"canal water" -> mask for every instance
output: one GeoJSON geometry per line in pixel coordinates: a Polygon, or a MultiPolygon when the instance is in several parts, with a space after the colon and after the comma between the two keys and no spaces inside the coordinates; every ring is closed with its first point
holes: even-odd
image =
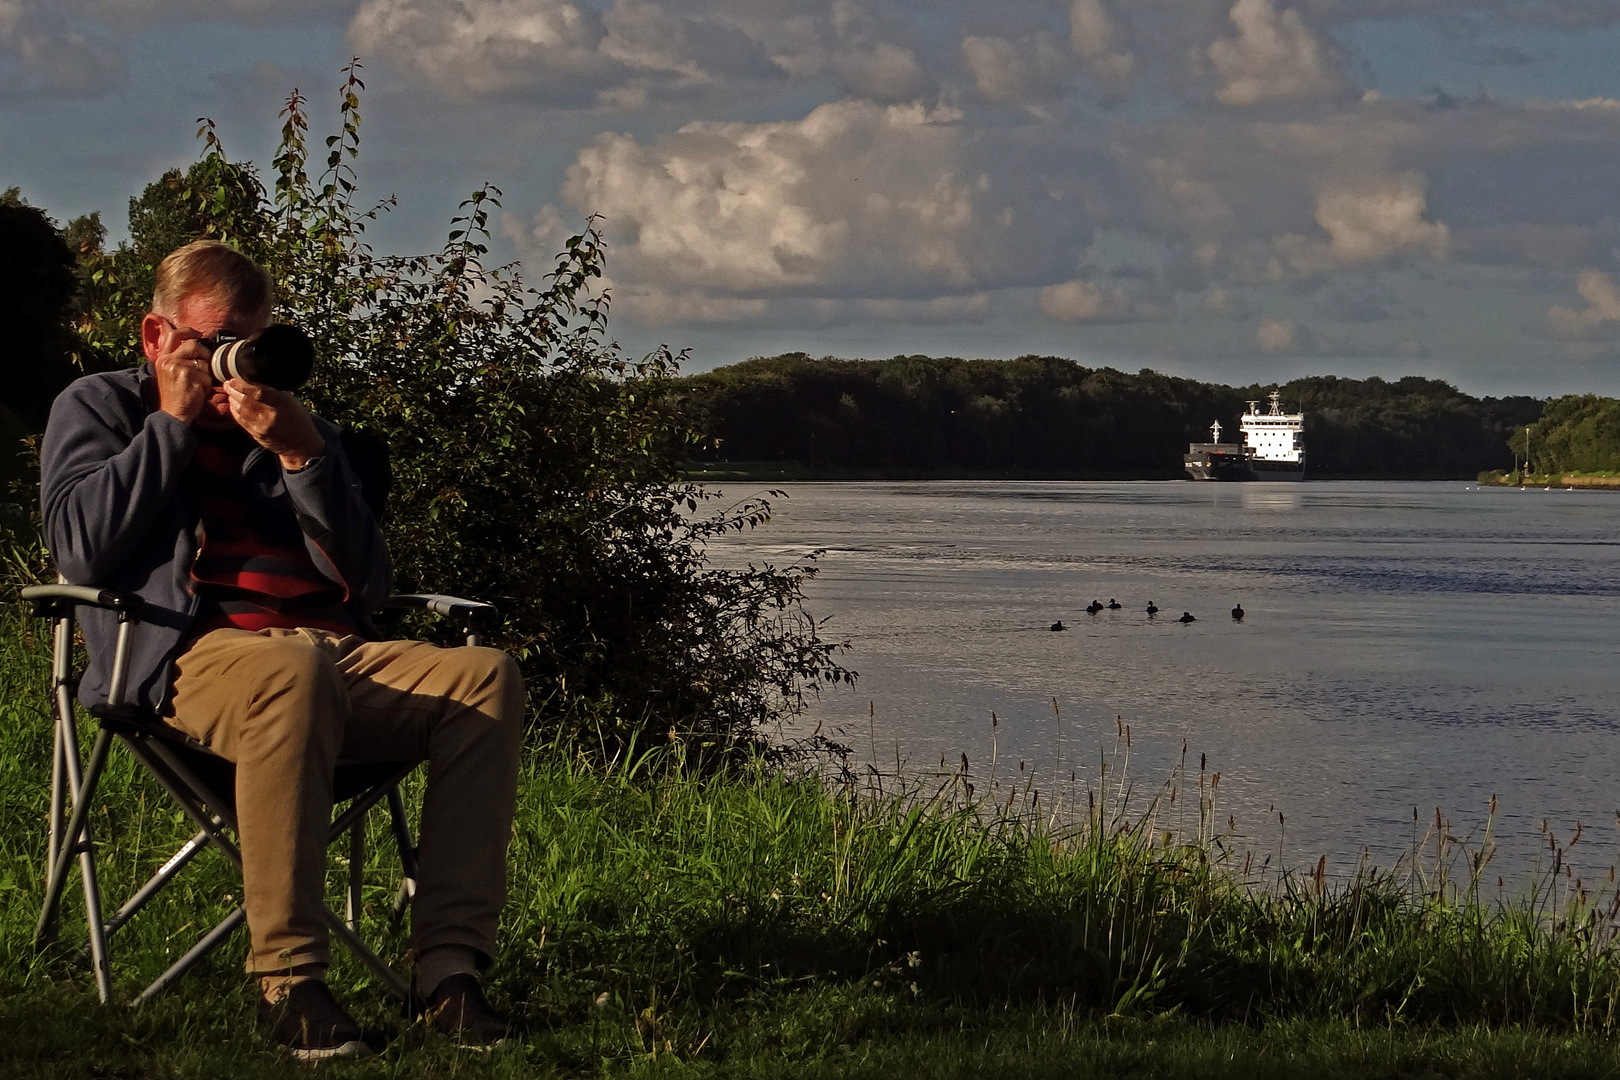
{"type": "MultiPolygon", "coordinates": [[[[1497,854],[1486,876],[1512,891],[1551,864],[1550,836],[1566,847],[1579,824],[1582,838],[1562,856],[1590,885],[1606,881],[1620,845],[1620,494],[1494,488],[1452,483],[1305,482],[1293,484],[910,482],[788,485],[768,525],[715,546],[717,563],[786,563],[820,549],[808,604],[829,637],[850,642],[843,661],[860,673],[855,687],[824,690],[807,715],[780,733],[790,739],[819,727],[851,748],[853,763],[919,776],[960,767],[964,755],[977,790],[986,790],[994,757],[998,790],[1040,790],[1047,806],[1075,805],[1110,760],[1116,785],[1125,763],[1117,734],[1127,724],[1132,737],[1126,782],[1140,807],[1171,775],[1186,748],[1190,789],[1200,766],[1221,774],[1215,812],[1228,843],[1290,866],[1347,875],[1361,858],[1387,868],[1411,860],[1415,844],[1432,858],[1435,813],[1457,837],[1480,841],[1495,797],[1497,854]],[[1122,607],[1087,614],[1091,600],[1122,607]]],[[[1186,796],[1161,819],[1186,831],[1194,804],[1186,796]]]]}

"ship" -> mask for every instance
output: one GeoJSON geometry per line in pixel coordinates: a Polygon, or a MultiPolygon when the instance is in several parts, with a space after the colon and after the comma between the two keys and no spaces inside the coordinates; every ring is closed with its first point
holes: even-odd
{"type": "Polygon", "coordinates": [[[1250,401],[1239,426],[1244,440],[1239,443],[1222,443],[1222,427],[1218,421],[1211,426],[1212,442],[1192,443],[1184,457],[1184,467],[1192,479],[1219,481],[1295,481],[1303,479],[1306,459],[1303,433],[1304,413],[1283,413],[1278,391],[1270,394],[1269,411],[1261,414],[1258,401],[1250,401]]]}

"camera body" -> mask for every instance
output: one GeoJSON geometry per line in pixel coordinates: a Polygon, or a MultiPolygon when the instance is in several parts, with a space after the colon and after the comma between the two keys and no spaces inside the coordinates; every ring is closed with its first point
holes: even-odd
{"type": "Polygon", "coordinates": [[[287,391],[297,390],[307,380],[313,369],[315,358],[314,342],[304,331],[290,324],[278,323],[245,337],[237,338],[221,335],[210,359],[210,367],[213,378],[222,383],[233,377],[287,391]]]}

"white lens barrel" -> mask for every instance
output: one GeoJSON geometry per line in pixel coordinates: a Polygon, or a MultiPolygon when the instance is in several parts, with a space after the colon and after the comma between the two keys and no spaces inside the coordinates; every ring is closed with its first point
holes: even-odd
{"type": "Polygon", "coordinates": [[[216,349],[212,355],[211,364],[214,377],[222,383],[232,378],[247,378],[246,372],[240,370],[239,359],[245,351],[251,349],[251,343],[245,339],[232,342],[216,349]]]}

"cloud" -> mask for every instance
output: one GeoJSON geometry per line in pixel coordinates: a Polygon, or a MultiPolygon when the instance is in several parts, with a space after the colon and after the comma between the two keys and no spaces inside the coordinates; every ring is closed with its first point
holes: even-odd
{"type": "Polygon", "coordinates": [[[888,42],[875,43],[843,49],[834,54],[831,65],[843,78],[847,87],[874,99],[885,102],[899,102],[911,99],[929,88],[930,81],[911,50],[888,42]]]}
{"type": "Polygon", "coordinates": [[[64,18],[80,22],[87,21],[125,29],[186,20],[256,25],[306,19],[311,16],[325,16],[338,21],[348,20],[361,0],[19,0],[20,6],[51,12],[64,18]]]}
{"type": "Polygon", "coordinates": [[[772,63],[759,44],[737,28],[717,20],[684,18],[648,0],[617,0],[602,17],[606,35],[597,46],[602,55],[633,70],[671,74],[677,81],[693,84],[719,83],[729,79],[766,80],[781,77],[783,73],[772,63]]]}
{"type": "Polygon", "coordinates": [[[1063,322],[1151,322],[1164,321],[1174,316],[1174,307],[1163,297],[1155,297],[1124,285],[1105,287],[1083,280],[1077,279],[1046,287],[1039,293],[1039,306],[1048,317],[1063,322]]]}
{"type": "Polygon", "coordinates": [[[124,59],[112,46],[66,21],[61,11],[42,4],[13,0],[0,0],[0,58],[9,58],[10,64],[0,60],[0,96],[97,96],[124,82],[128,73],[124,59]]]}
{"type": "Polygon", "coordinates": [[[1256,346],[1266,353],[1279,353],[1295,349],[1300,336],[1299,327],[1292,321],[1267,317],[1262,317],[1257,326],[1254,337],[1256,346]]]}
{"type": "Polygon", "coordinates": [[[1548,312],[1546,318],[1546,330],[1553,338],[1565,341],[1589,341],[1607,339],[1620,331],[1620,290],[1609,275],[1596,269],[1586,269],[1577,276],[1577,292],[1586,303],[1585,307],[1579,309],[1554,305],[1548,312]]]}
{"type": "Polygon", "coordinates": [[[1426,202],[1424,179],[1420,174],[1408,173],[1347,182],[1332,182],[1317,196],[1315,221],[1327,235],[1326,241],[1297,234],[1282,235],[1275,243],[1276,254],[1298,276],[1325,274],[1344,269],[1384,263],[1406,256],[1442,261],[1450,256],[1450,236],[1446,224],[1425,220],[1426,202]]]}
{"type": "Polygon", "coordinates": [[[581,213],[602,213],[614,248],[615,274],[627,281],[740,295],[865,296],[872,299],[922,298],[1026,279],[1073,240],[1074,219],[1046,222],[1024,212],[1029,196],[1012,181],[1017,162],[990,163],[973,144],[954,109],[918,105],[888,106],[851,99],[819,106],[801,120],[757,124],[697,122],[645,144],[628,134],[601,134],[579,153],[562,188],[563,199],[581,213]]]}
{"type": "MultiPolygon", "coordinates": [[[[1279,283],[1419,261],[1445,263],[1454,254],[1450,226],[1431,212],[1426,173],[1408,166],[1428,156],[1441,122],[1428,113],[1359,106],[1297,120],[1260,119],[1221,111],[1196,123],[1176,119],[1115,131],[1111,136],[1110,157],[1128,183],[1139,229],[1162,240],[1177,263],[1168,273],[1184,288],[1201,290],[1212,285],[1279,283]]],[[[1500,139],[1501,132],[1480,131],[1484,143],[1500,139]]]]}
{"type": "Polygon", "coordinates": [[[911,324],[977,322],[992,314],[994,303],[992,296],[984,291],[968,294],[942,296],[924,300],[880,299],[875,300],[835,301],[820,300],[816,302],[827,314],[842,318],[844,308],[850,308],[861,317],[911,324]]]}
{"type": "Polygon", "coordinates": [[[1209,290],[1200,300],[1200,308],[1206,315],[1224,319],[1244,319],[1250,315],[1252,306],[1246,298],[1226,288],[1218,287],[1209,290]]]}
{"type": "Polygon", "coordinates": [[[1070,38],[1073,51],[1085,59],[1092,76],[1105,86],[1118,91],[1128,88],[1136,69],[1136,58],[1133,52],[1119,45],[1124,34],[1101,0],[1073,0],[1070,7],[1070,38]]]}
{"type": "Polygon", "coordinates": [[[961,43],[962,56],[980,95],[994,102],[1034,103],[1051,99],[1059,94],[1073,63],[1051,34],[1039,33],[1016,42],[1005,38],[972,36],[964,37],[961,43]]]}
{"type": "Polygon", "coordinates": [[[1236,0],[1228,15],[1238,37],[1218,40],[1209,46],[1208,58],[1224,83],[1216,93],[1217,101],[1230,106],[1252,106],[1270,102],[1324,97],[1343,93],[1346,84],[1336,67],[1332,51],[1304,23],[1297,10],[1288,7],[1279,12],[1268,0],[1236,0]]]}
{"type": "Polygon", "coordinates": [[[543,91],[581,104],[592,99],[591,91],[607,85],[619,65],[597,49],[606,34],[599,17],[585,7],[563,0],[461,0],[455,4],[431,0],[364,0],[349,27],[349,42],[361,53],[385,56],[397,70],[456,96],[503,94],[519,91],[543,91]]]}
{"type": "Polygon", "coordinates": [[[129,28],[184,34],[187,19],[243,25],[341,20],[387,100],[443,116],[467,100],[465,132],[420,131],[404,152],[419,162],[451,141],[497,173],[515,211],[502,226],[520,252],[547,268],[568,219],[605,212],[619,311],[644,324],[770,325],[917,324],[1016,318],[1038,309],[1035,328],[1116,323],[1101,335],[1155,349],[1257,352],[1261,313],[1271,313],[1270,340],[1292,325],[1294,353],[1318,355],[1328,346],[1305,322],[1366,348],[1375,333],[1461,350],[1439,295],[1461,280],[1492,280],[1462,303],[1512,302],[1504,342],[1525,328],[1572,343],[1620,332],[1600,300],[1544,292],[1584,268],[1620,280],[1620,220],[1604,178],[1620,171],[1620,96],[1554,99],[1557,35],[1521,29],[1620,25],[1614,0],[1030,0],[1009,4],[900,0],[0,0],[0,93],[92,93],[123,80],[129,28]],[[1414,27],[1487,87],[1538,87],[1547,100],[1508,100],[1455,79],[1449,108],[1368,82],[1392,60],[1356,54],[1398,26],[1414,27]],[[1415,265],[1392,295],[1385,272],[1415,265]],[[1362,35],[1367,19],[1395,24],[1362,35]]]}
{"type": "Polygon", "coordinates": [[[349,27],[349,43],[360,52],[386,57],[400,73],[456,97],[525,96],[555,107],[604,106],[625,111],[705,93],[723,100],[743,100],[774,83],[833,74],[844,90],[882,102],[904,102],[935,92],[935,82],[911,46],[884,36],[895,29],[850,0],[770,0],[752,5],[726,0],[614,0],[609,6],[582,0],[363,0],[349,27]]]}
{"type": "Polygon", "coordinates": [[[768,301],[758,298],[718,297],[694,291],[673,292],[650,286],[617,286],[612,288],[613,308],[616,315],[628,317],[647,328],[679,325],[763,322],[770,313],[768,301]]]}

